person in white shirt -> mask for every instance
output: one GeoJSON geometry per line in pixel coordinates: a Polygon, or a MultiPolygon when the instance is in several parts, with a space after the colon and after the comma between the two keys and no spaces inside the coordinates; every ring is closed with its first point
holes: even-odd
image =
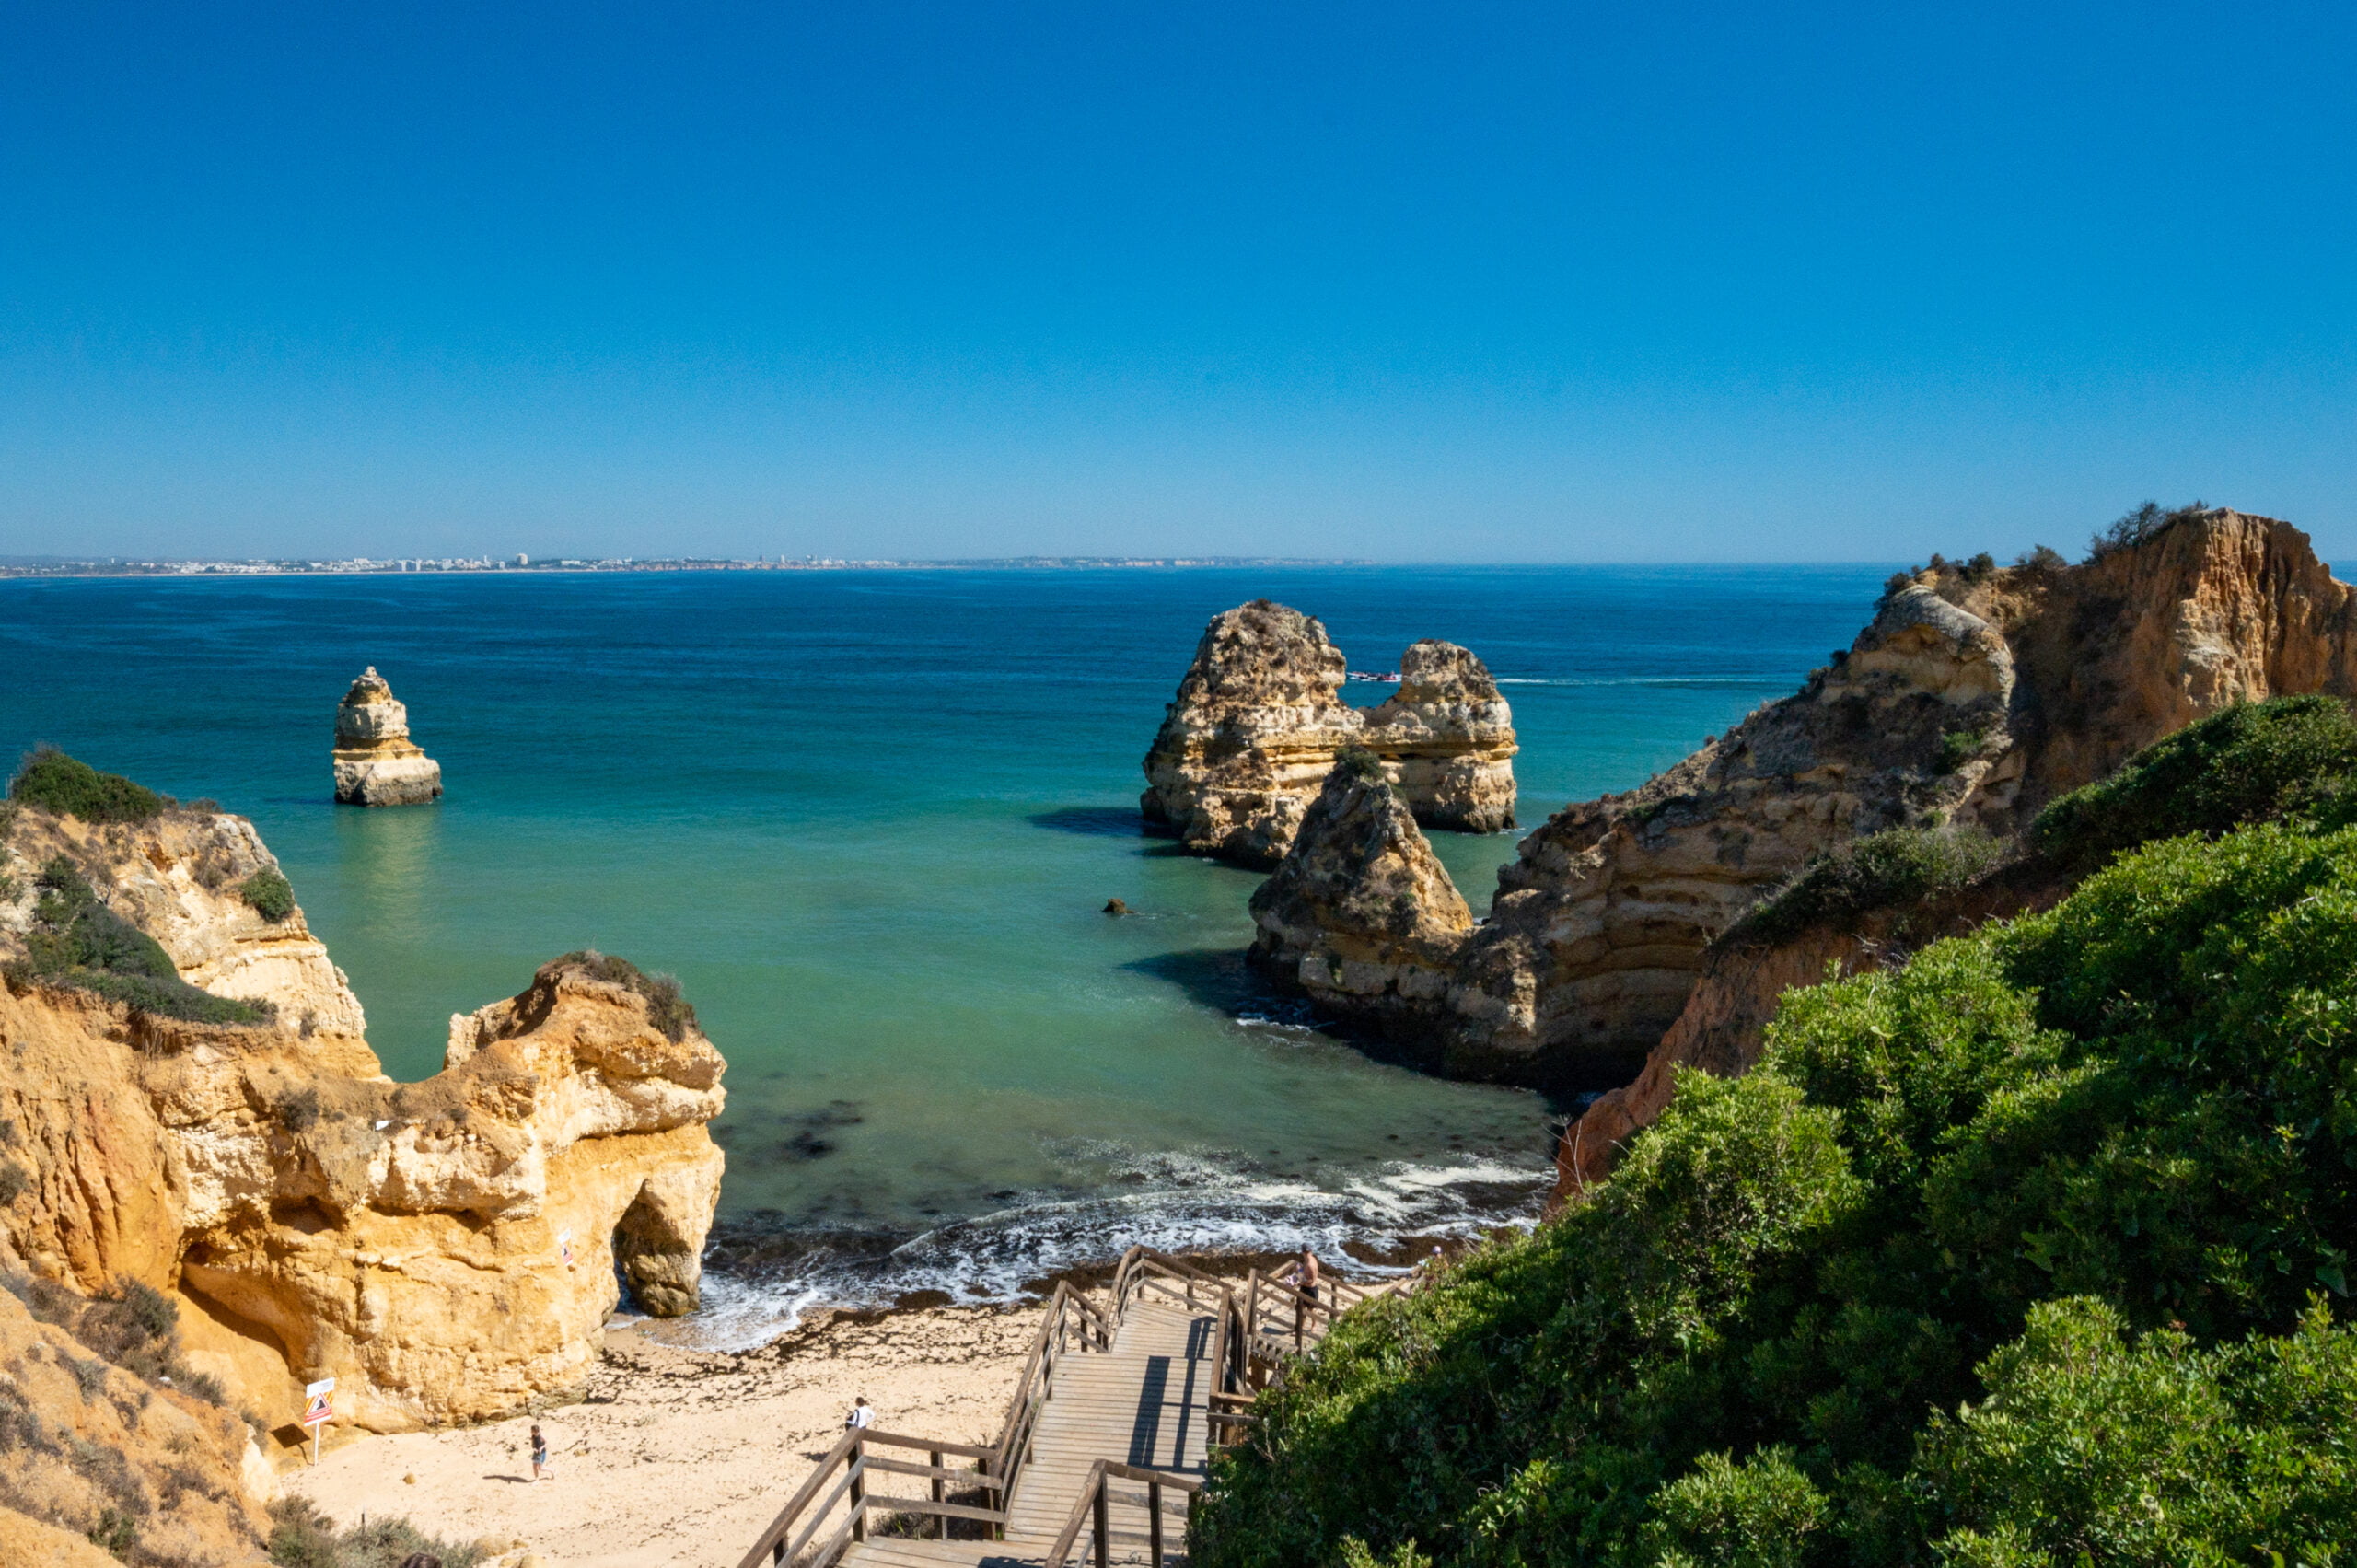
{"type": "Polygon", "coordinates": [[[871,1427],[874,1422],[874,1412],[865,1396],[855,1398],[855,1404],[846,1417],[845,1427],[852,1430],[862,1430],[871,1427]]]}

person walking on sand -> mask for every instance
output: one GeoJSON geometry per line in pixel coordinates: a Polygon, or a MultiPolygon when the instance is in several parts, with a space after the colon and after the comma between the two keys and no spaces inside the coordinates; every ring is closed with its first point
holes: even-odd
{"type": "Polygon", "coordinates": [[[553,1479],[554,1471],[550,1462],[547,1442],[539,1424],[535,1423],[530,1429],[529,1447],[532,1480],[536,1482],[543,1479],[553,1479]]]}
{"type": "Polygon", "coordinates": [[[847,1430],[865,1430],[872,1427],[875,1418],[873,1410],[864,1396],[859,1396],[846,1417],[844,1424],[847,1430]]]}

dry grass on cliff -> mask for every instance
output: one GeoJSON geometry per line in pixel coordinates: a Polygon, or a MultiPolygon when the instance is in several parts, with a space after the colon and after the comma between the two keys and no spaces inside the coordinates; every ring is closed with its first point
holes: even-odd
{"type": "Polygon", "coordinates": [[[677,977],[664,973],[649,974],[629,961],[591,948],[567,953],[542,968],[541,975],[568,968],[602,982],[619,985],[640,996],[647,1005],[649,1018],[656,1028],[675,1044],[683,1041],[690,1030],[699,1028],[693,1006],[685,1000],[677,977]]]}

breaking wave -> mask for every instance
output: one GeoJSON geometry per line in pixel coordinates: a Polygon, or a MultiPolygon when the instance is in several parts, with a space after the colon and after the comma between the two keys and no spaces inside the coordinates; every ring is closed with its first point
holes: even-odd
{"type": "Polygon", "coordinates": [[[1149,1152],[1076,1139],[1057,1152],[1112,1162],[1122,1190],[1080,1197],[1028,1195],[999,1210],[915,1233],[778,1228],[724,1219],[708,1251],[702,1309],[675,1332],[711,1349],[749,1349],[792,1329],[814,1307],[884,1308],[920,1294],[924,1301],[973,1305],[1013,1303],[1046,1291],[1056,1274],[1110,1262],[1135,1243],[1174,1253],[1270,1255],[1308,1248],[1371,1272],[1405,1271],[1436,1241],[1537,1221],[1551,1170],[1480,1154],[1434,1163],[1392,1162],[1327,1187],[1262,1169],[1229,1151],[1149,1152]]]}

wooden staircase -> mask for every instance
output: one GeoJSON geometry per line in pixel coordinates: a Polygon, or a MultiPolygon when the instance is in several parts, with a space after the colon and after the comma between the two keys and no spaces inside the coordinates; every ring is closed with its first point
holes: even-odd
{"type": "Polygon", "coordinates": [[[1316,1344],[1338,1315],[1371,1293],[1328,1275],[1315,1299],[1295,1289],[1289,1272],[1225,1282],[1147,1249],[1131,1249],[1115,1274],[1109,1308],[1060,1283],[994,1446],[960,1445],[871,1430],[848,1433],[743,1558],[742,1568],[1064,1568],[1085,1532],[1098,1568],[1135,1562],[1155,1568],[1183,1553],[1188,1507],[1204,1481],[1211,1452],[1249,1423],[1252,1398],[1283,1376],[1285,1361],[1316,1344]],[[952,1519],[976,1539],[947,1539],[952,1519]]]}

